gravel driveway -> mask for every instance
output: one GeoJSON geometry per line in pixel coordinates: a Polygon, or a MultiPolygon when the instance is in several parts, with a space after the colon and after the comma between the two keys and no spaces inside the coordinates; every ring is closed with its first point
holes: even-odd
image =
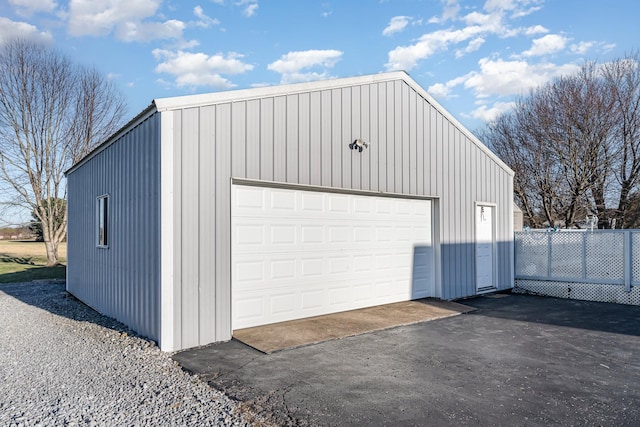
{"type": "Polygon", "coordinates": [[[237,403],[211,388],[197,378],[186,374],[166,353],[162,353],[154,343],[135,336],[123,325],[92,310],[67,293],[62,283],[37,283],[0,284],[0,426],[61,425],[200,425],[226,425],[243,426],[263,422],[237,403]]]}

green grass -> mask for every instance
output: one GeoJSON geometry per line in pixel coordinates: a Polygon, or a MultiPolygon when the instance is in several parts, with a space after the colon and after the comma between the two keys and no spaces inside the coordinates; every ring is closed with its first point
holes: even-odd
{"type": "Polygon", "coordinates": [[[63,265],[52,267],[46,267],[47,260],[44,243],[40,242],[20,241],[12,241],[0,240],[0,283],[23,282],[46,279],[64,279],[66,276],[66,268],[63,263],[66,262],[66,243],[61,244],[59,248],[59,257],[63,265]]]}

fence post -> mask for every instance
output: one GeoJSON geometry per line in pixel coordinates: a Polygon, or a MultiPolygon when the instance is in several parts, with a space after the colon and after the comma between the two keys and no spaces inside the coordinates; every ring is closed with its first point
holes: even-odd
{"type": "Polygon", "coordinates": [[[631,292],[632,270],[632,254],[633,250],[632,245],[631,230],[625,230],[624,233],[624,272],[624,280],[625,292],[631,292]]]}
{"type": "Polygon", "coordinates": [[[549,280],[552,276],[552,264],[551,266],[552,260],[552,234],[551,232],[547,232],[548,253],[547,278],[549,280]]]}
{"type": "Polygon", "coordinates": [[[582,255],[581,259],[582,263],[582,279],[586,281],[587,275],[587,233],[589,232],[585,232],[581,234],[582,238],[582,255]]]}

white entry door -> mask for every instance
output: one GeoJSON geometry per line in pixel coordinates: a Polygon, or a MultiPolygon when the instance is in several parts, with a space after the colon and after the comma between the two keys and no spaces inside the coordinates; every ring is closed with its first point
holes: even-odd
{"type": "Polygon", "coordinates": [[[488,205],[476,205],[476,287],[478,292],[494,289],[496,287],[495,278],[495,244],[494,221],[494,206],[488,205]]]}
{"type": "Polygon", "coordinates": [[[395,302],[433,296],[434,258],[431,221],[431,200],[398,198],[240,185],[232,185],[232,328],[237,329],[395,302]]]}

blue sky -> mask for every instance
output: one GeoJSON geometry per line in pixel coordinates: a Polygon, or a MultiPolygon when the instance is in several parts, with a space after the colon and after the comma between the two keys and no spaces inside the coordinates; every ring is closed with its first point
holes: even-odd
{"type": "Polygon", "coordinates": [[[603,62],[623,56],[638,47],[640,3],[635,0],[489,0],[342,0],[338,1],[242,0],[3,0],[0,4],[0,43],[15,35],[42,40],[66,53],[76,62],[95,66],[112,80],[127,97],[132,117],[149,104],[153,98],[376,73],[392,70],[405,70],[459,120],[473,131],[511,105],[515,96],[565,73],[573,73],[586,59],[603,62]]]}

